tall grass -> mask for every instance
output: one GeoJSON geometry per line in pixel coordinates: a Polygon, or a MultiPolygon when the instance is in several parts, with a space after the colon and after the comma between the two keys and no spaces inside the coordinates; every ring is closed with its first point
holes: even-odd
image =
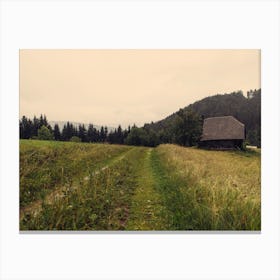
{"type": "Polygon", "coordinates": [[[49,141],[40,141],[22,140],[20,144],[20,197],[21,207],[25,209],[39,201],[44,201],[40,206],[40,212],[25,211],[20,222],[20,230],[261,230],[261,198],[260,151],[235,152],[231,151],[210,151],[193,148],[186,148],[173,145],[161,145],[156,148],[136,147],[116,145],[72,143],[49,141]],[[47,193],[56,194],[55,189],[59,190],[59,196],[55,195],[48,199],[47,193]]]}
{"type": "Polygon", "coordinates": [[[71,185],[76,177],[81,177],[90,170],[96,169],[100,163],[105,164],[109,160],[117,156],[123,152],[129,150],[127,146],[116,145],[76,143],[51,141],[25,140],[20,140],[20,206],[23,207],[38,199],[42,199],[57,186],[66,185],[71,185]]]}
{"type": "Polygon", "coordinates": [[[88,173],[88,180],[81,180],[78,187],[66,189],[63,196],[49,204],[45,202],[42,207],[42,211],[36,215],[26,215],[21,222],[20,226],[21,230],[124,230],[128,219],[131,205],[131,200],[135,190],[135,174],[144,155],[144,148],[136,148],[129,151],[124,158],[105,169],[97,173],[88,173]]]}
{"type": "Polygon", "coordinates": [[[185,148],[173,145],[161,145],[154,151],[154,170],[160,179],[157,189],[161,192],[169,211],[173,229],[198,230],[260,230],[261,226],[260,167],[260,152],[241,152],[209,151],[201,150],[194,148],[185,148]]]}

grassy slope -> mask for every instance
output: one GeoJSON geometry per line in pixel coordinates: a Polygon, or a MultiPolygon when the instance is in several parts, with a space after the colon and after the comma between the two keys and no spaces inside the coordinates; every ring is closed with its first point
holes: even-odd
{"type": "Polygon", "coordinates": [[[211,151],[200,150],[195,148],[185,148],[173,145],[161,145],[156,150],[155,159],[155,169],[159,176],[160,180],[158,185],[164,199],[167,207],[172,214],[172,226],[174,229],[211,230],[260,230],[261,221],[260,154],[259,152],[233,152],[211,151]]]}
{"type": "Polygon", "coordinates": [[[31,202],[42,198],[57,187],[65,185],[72,185],[75,178],[80,179],[90,172],[102,165],[108,164],[111,160],[118,156],[122,153],[128,151],[131,147],[118,145],[92,144],[49,141],[27,140],[20,140],[20,204],[22,208],[31,202]]]}
{"type": "Polygon", "coordinates": [[[134,147],[100,144],[83,144],[39,141],[22,141],[21,146],[21,193],[30,187],[27,183],[22,185],[26,178],[26,173],[22,171],[29,170],[32,175],[33,183],[41,182],[43,174],[62,168],[69,171],[63,174],[69,179],[59,180],[59,184],[64,185],[63,192],[59,199],[49,201],[45,199],[40,213],[36,215],[25,215],[21,223],[20,229],[36,229],[47,230],[51,229],[106,230],[215,230],[229,229],[236,230],[243,229],[260,230],[260,153],[256,152],[245,153],[237,152],[206,151],[193,148],[186,148],[173,145],[162,145],[156,148],[134,147]],[[75,189],[68,184],[69,180],[75,181],[75,189]]]}
{"type": "Polygon", "coordinates": [[[141,147],[137,147],[129,150],[124,157],[109,166],[101,172],[96,173],[92,173],[87,181],[81,181],[78,188],[70,188],[65,191],[64,195],[59,199],[54,201],[50,204],[44,203],[42,207],[42,211],[36,216],[26,216],[21,222],[20,226],[22,230],[30,229],[51,230],[87,230],[91,229],[96,230],[124,230],[130,215],[131,202],[136,186],[135,182],[136,178],[136,172],[146,154],[145,152],[147,148],[141,147]]]}

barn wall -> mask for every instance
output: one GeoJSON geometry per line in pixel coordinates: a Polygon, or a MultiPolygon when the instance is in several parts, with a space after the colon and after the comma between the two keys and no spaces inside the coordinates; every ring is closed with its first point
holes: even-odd
{"type": "Polygon", "coordinates": [[[199,147],[203,148],[214,149],[231,149],[242,148],[243,140],[237,140],[231,139],[233,140],[212,140],[200,141],[199,146],[199,147]]]}

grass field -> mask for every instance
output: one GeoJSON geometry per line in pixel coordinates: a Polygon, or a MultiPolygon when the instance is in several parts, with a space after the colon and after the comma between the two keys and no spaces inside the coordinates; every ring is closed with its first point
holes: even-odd
{"type": "Polygon", "coordinates": [[[261,230],[261,205],[260,150],[243,152],[223,151],[208,151],[195,148],[187,148],[169,144],[161,145],[156,148],[138,147],[119,145],[78,143],[28,140],[20,140],[20,230],[27,230],[261,230]]]}

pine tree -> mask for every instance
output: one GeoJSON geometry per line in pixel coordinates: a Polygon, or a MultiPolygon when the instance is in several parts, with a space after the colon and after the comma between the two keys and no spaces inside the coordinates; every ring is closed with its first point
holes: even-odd
{"type": "Polygon", "coordinates": [[[53,130],[54,138],[54,139],[58,141],[61,140],[61,135],[60,130],[58,124],[55,124],[54,127],[54,132],[53,130]]]}
{"type": "Polygon", "coordinates": [[[67,126],[64,124],[61,134],[61,140],[66,141],[67,141],[67,126]]]}
{"type": "Polygon", "coordinates": [[[103,141],[107,141],[108,135],[108,129],[106,125],[104,129],[104,135],[105,133],[104,137],[105,135],[105,140],[103,141]]]}
{"type": "Polygon", "coordinates": [[[43,126],[44,124],[47,128],[48,126],[49,125],[45,114],[43,117],[43,126]]]}
{"type": "Polygon", "coordinates": [[[87,138],[89,142],[95,142],[95,133],[94,128],[92,124],[89,124],[88,130],[87,133],[87,138]]]}
{"type": "Polygon", "coordinates": [[[40,121],[35,115],[33,118],[33,123],[32,136],[37,136],[38,130],[41,126],[40,125],[40,121]]]}
{"type": "Polygon", "coordinates": [[[23,116],[21,121],[20,124],[20,137],[23,139],[28,139],[32,138],[33,134],[33,125],[32,121],[25,116],[23,116]]]}
{"type": "Polygon", "coordinates": [[[79,124],[78,131],[78,136],[81,140],[82,142],[86,142],[87,140],[87,132],[85,128],[84,124],[80,125],[79,124]]]}
{"type": "Polygon", "coordinates": [[[117,129],[117,136],[116,134],[117,139],[117,143],[119,144],[123,144],[124,139],[123,138],[123,134],[121,126],[119,125],[117,129]]]}
{"type": "Polygon", "coordinates": [[[105,142],[106,137],[104,128],[105,127],[101,126],[100,135],[100,140],[101,142],[105,142]]]}
{"type": "Polygon", "coordinates": [[[41,113],[39,120],[39,125],[40,127],[44,125],[44,119],[42,114],[41,113]]]}
{"type": "Polygon", "coordinates": [[[68,122],[63,126],[61,138],[63,141],[69,141],[72,136],[77,136],[75,132],[75,130],[72,123],[68,122]]]}

